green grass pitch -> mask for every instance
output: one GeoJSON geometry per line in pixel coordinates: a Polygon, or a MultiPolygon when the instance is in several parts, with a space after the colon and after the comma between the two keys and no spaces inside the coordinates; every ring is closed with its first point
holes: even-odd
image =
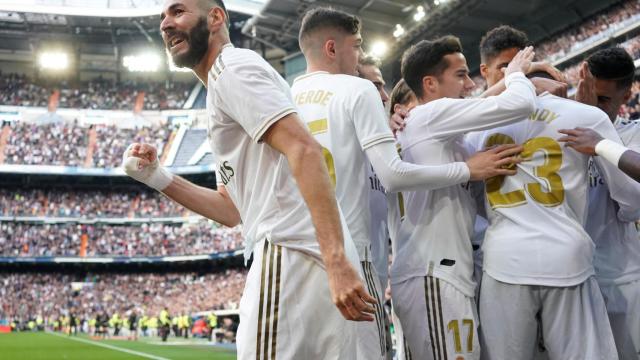
{"type": "MultiPolygon", "coordinates": [[[[7,360],[54,360],[58,359],[69,360],[124,360],[143,359],[166,360],[194,360],[198,359],[217,360],[237,359],[234,352],[208,345],[195,342],[183,345],[160,345],[158,337],[151,340],[144,338],[138,341],[116,340],[92,340],[85,336],[78,336],[73,339],[61,334],[39,333],[12,333],[8,334],[0,334],[0,359],[7,360]]],[[[180,340],[171,339],[169,343],[180,340]]]]}

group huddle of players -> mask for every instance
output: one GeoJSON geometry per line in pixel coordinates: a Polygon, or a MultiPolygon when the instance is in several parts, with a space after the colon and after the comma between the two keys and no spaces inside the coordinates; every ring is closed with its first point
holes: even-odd
{"type": "Polygon", "coordinates": [[[617,168],[640,146],[640,127],[617,117],[618,108],[629,99],[635,68],[632,58],[621,48],[596,51],[583,64],[576,99],[567,99],[563,74],[545,62],[534,62],[534,51],[524,33],[505,25],[487,32],[480,45],[482,74],[489,88],[478,98],[467,98],[474,86],[459,40],[452,35],[416,43],[402,55],[402,78],[388,97],[377,64],[363,61],[359,19],[349,13],[329,8],[310,9],[302,19],[299,42],[308,70],[290,86],[259,55],[229,44],[227,13],[221,0],[186,1],[168,1],[163,11],[161,29],[169,54],[177,65],[191,68],[208,89],[209,140],[218,165],[218,190],[204,189],[168,172],[158,164],[156,149],[146,144],[132,144],[122,158],[126,173],[202,215],[231,226],[243,222],[247,258],[254,256],[239,311],[238,356],[242,359],[384,359],[391,357],[386,325],[389,316],[381,306],[388,283],[401,359],[638,359],[640,337],[640,243],[634,222],[640,218],[640,184],[617,168]]]}

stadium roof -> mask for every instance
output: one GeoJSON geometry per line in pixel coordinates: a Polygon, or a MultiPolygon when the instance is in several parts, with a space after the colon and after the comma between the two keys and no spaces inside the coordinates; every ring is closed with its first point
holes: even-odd
{"type": "Polygon", "coordinates": [[[267,44],[292,52],[298,50],[297,41],[301,15],[308,9],[319,6],[330,6],[356,14],[363,20],[363,31],[365,42],[371,43],[377,40],[386,40],[389,44],[388,60],[397,59],[408,46],[418,40],[451,33],[460,37],[472,68],[477,67],[478,47],[481,36],[489,29],[502,24],[509,24],[527,32],[531,40],[535,42],[582,21],[591,15],[621,1],[617,0],[431,0],[424,1],[408,0],[346,0],[336,1],[324,0],[312,1],[290,0],[270,0],[259,14],[251,18],[243,28],[243,33],[257,38],[267,44]],[[396,39],[392,34],[398,24],[406,30],[404,34],[396,39]],[[424,11],[424,16],[416,22],[414,17],[420,5],[424,11]]]}

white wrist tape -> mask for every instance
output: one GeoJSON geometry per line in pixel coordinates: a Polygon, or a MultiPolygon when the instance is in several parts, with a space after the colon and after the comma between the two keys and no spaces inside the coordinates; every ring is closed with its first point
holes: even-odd
{"type": "Polygon", "coordinates": [[[151,173],[148,180],[147,185],[153,188],[158,191],[162,191],[169,186],[173,179],[173,174],[160,165],[155,170],[155,171],[151,173]]]}
{"type": "Polygon", "coordinates": [[[602,157],[608,161],[617,167],[621,156],[629,149],[622,145],[613,141],[606,139],[604,139],[596,144],[595,149],[596,154],[602,157]]]}
{"type": "Polygon", "coordinates": [[[157,160],[153,163],[143,168],[138,167],[140,159],[138,157],[130,156],[125,156],[123,163],[123,167],[126,173],[133,178],[153,188],[158,191],[162,191],[173,181],[173,174],[166,170],[164,167],[160,166],[157,160]]]}

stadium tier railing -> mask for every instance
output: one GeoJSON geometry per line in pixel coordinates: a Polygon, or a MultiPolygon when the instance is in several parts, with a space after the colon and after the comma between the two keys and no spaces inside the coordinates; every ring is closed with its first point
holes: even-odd
{"type": "Polygon", "coordinates": [[[177,224],[188,223],[194,223],[205,219],[201,216],[195,214],[194,216],[152,217],[115,218],[103,217],[96,217],[92,218],[82,217],[66,217],[44,216],[0,216],[0,222],[18,222],[38,224],[56,224],[71,223],[92,225],[93,224],[124,225],[132,224],[157,223],[173,223],[177,224]]]}
{"type": "Polygon", "coordinates": [[[0,256],[0,264],[101,264],[151,264],[185,262],[193,262],[228,259],[234,257],[239,257],[243,255],[245,249],[237,249],[235,250],[218,252],[209,254],[189,255],[161,256],[88,256],[84,257],[76,256],[44,256],[36,257],[18,256],[14,257],[0,256]]]}
{"type": "MultiPolygon", "coordinates": [[[[122,168],[87,168],[64,166],[42,165],[26,165],[2,164],[0,167],[0,177],[2,173],[33,175],[59,175],[82,176],[119,176],[123,177],[127,176],[124,172],[122,168]]],[[[198,165],[175,167],[168,167],[169,171],[177,175],[185,175],[211,172],[215,171],[215,166],[212,164],[208,165],[198,165]]]]}

